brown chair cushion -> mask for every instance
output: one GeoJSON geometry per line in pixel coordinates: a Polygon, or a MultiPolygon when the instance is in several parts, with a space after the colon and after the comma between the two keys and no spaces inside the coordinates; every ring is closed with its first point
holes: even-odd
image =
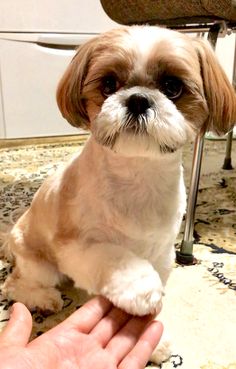
{"type": "Polygon", "coordinates": [[[236,22],[236,5],[234,0],[101,0],[103,8],[110,18],[119,23],[124,24],[137,24],[141,23],[173,25],[187,23],[185,22],[194,23],[209,22],[215,20],[224,20],[232,22],[236,22]]]}

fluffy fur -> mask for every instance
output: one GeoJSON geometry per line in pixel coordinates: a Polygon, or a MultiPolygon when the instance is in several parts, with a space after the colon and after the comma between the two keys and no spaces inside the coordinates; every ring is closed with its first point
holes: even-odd
{"type": "Polygon", "coordinates": [[[179,33],[162,28],[134,26],[114,30],[98,36],[79,48],[60,82],[57,93],[58,105],[64,117],[74,126],[83,126],[91,131],[91,135],[82,153],[71,160],[63,170],[46,180],[36,194],[30,207],[12,229],[8,246],[15,259],[14,271],[6,280],[3,291],[7,297],[24,302],[31,309],[36,306],[42,309],[57,311],[62,308],[62,299],[56,287],[66,275],[74,281],[75,285],[93,294],[101,294],[129,313],[140,315],[159,312],[164,288],[171,269],[174,253],[173,245],[185,210],[186,199],[181,162],[181,147],[197,133],[210,129],[220,134],[229,130],[236,119],[236,105],[235,94],[209,45],[200,39],[193,39],[179,33]]]}

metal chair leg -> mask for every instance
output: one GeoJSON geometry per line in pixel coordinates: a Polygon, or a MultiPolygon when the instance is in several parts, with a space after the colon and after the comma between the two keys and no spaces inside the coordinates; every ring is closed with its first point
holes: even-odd
{"type": "MultiPolygon", "coordinates": [[[[195,142],[193,160],[192,169],[188,199],[185,223],[184,236],[181,245],[180,251],[176,251],[176,261],[181,264],[190,265],[194,264],[195,259],[193,255],[193,246],[194,240],[193,236],[194,226],[195,212],[200,175],[202,158],[204,142],[204,135],[200,134],[196,138],[195,142]]],[[[208,39],[211,43],[214,48],[215,48],[218,36],[221,30],[222,26],[220,23],[215,23],[211,28],[208,34],[208,39]]]]}
{"type": "Polygon", "coordinates": [[[182,242],[180,251],[176,251],[176,259],[178,263],[185,264],[193,264],[194,260],[193,251],[193,245],[194,241],[193,237],[194,225],[195,213],[197,198],[198,189],[201,169],[202,158],[204,143],[204,135],[199,134],[195,141],[193,159],[191,177],[188,198],[187,208],[185,220],[185,225],[184,234],[182,242]]]}
{"type": "Polygon", "coordinates": [[[233,135],[233,131],[232,131],[228,133],[227,137],[226,146],[226,150],[224,162],[222,168],[223,169],[227,170],[231,170],[233,169],[231,155],[232,147],[233,135]]]}
{"type": "MultiPolygon", "coordinates": [[[[232,145],[233,135],[233,131],[232,131],[227,134],[226,150],[224,162],[222,168],[226,170],[232,170],[233,168],[231,158],[232,145]]],[[[234,58],[233,77],[233,85],[235,89],[236,87],[236,38],[235,41],[234,58]]]]}

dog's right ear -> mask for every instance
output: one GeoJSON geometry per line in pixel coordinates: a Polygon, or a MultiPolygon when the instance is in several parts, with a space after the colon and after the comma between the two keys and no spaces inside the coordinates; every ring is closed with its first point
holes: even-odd
{"type": "Polygon", "coordinates": [[[58,106],[61,112],[63,117],[72,125],[76,127],[81,127],[87,129],[90,127],[90,123],[88,115],[86,109],[85,98],[83,95],[83,87],[84,81],[88,72],[89,65],[94,48],[97,43],[96,37],[80,47],[65,72],[63,76],[58,85],[56,97],[58,106]]]}

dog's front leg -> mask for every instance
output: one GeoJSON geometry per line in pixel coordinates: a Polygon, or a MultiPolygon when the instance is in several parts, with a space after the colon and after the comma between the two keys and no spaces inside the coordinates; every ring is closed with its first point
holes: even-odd
{"type": "Polygon", "coordinates": [[[161,308],[161,301],[163,293],[163,287],[159,276],[152,266],[147,260],[139,258],[132,252],[120,246],[107,244],[94,244],[86,247],[78,244],[77,242],[71,242],[65,245],[58,256],[58,263],[60,271],[73,279],[76,287],[82,288],[93,294],[100,294],[106,297],[116,306],[131,314],[138,315],[142,315],[158,313],[161,308]]]}

